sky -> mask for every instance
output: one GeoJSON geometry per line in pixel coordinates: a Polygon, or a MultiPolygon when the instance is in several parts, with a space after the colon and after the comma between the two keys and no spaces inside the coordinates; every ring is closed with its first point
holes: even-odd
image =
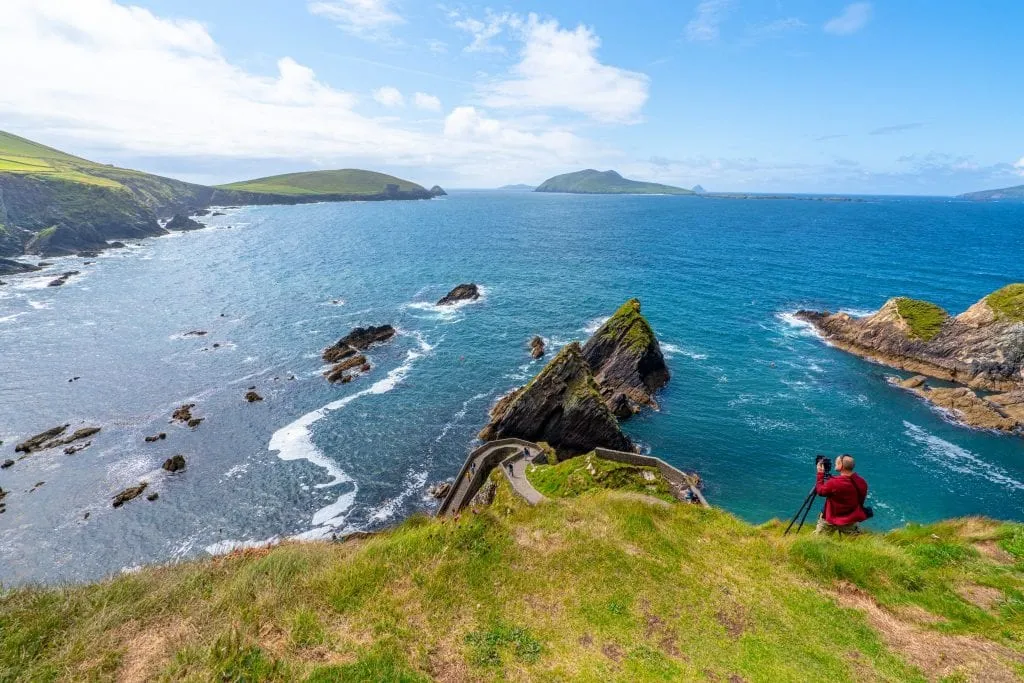
{"type": "Polygon", "coordinates": [[[202,183],[228,182],[279,173],[328,168],[368,168],[447,188],[481,188],[513,183],[538,184],[551,175],[587,168],[615,169],[627,177],[719,191],[945,195],[1024,183],[1024,89],[1019,81],[1024,2],[1007,0],[973,3],[956,0],[696,0],[609,2],[578,0],[492,4],[406,0],[217,0],[1,0],[0,7],[0,128],[88,158],[202,183]]]}

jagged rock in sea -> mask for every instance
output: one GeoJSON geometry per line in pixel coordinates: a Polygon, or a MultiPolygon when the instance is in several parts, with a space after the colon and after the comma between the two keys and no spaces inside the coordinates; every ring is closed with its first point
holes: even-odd
{"type": "Polygon", "coordinates": [[[617,421],[605,403],[578,342],[573,342],[562,349],[529,384],[516,390],[499,400],[491,412],[491,421],[480,433],[480,438],[485,441],[514,437],[536,442],[545,441],[564,454],[579,454],[599,446],[619,450],[633,450],[633,443],[622,432],[617,421]]]}
{"type": "Polygon", "coordinates": [[[435,499],[445,499],[451,488],[451,481],[442,481],[444,482],[439,482],[429,487],[428,494],[435,499]]]}
{"type": "Polygon", "coordinates": [[[447,192],[444,189],[437,185],[436,185],[429,189],[429,195],[432,197],[442,196],[446,196],[447,192]]]}
{"type": "Polygon", "coordinates": [[[66,424],[64,425],[55,427],[35,435],[15,446],[15,453],[19,452],[30,453],[44,448],[44,443],[52,440],[58,437],[65,432],[70,425],[66,424]]]}
{"type": "Polygon", "coordinates": [[[197,404],[191,403],[189,404],[185,404],[176,409],[172,414],[172,420],[187,423],[193,419],[191,410],[197,404]]]}
{"type": "Polygon", "coordinates": [[[185,470],[186,468],[186,462],[184,456],[177,454],[164,461],[162,465],[163,470],[173,473],[185,470]]]}
{"type": "Polygon", "coordinates": [[[145,442],[150,443],[156,442],[162,440],[166,440],[167,434],[162,432],[155,435],[150,436],[146,436],[144,439],[145,442]]]}
{"type": "Polygon", "coordinates": [[[117,509],[126,503],[142,494],[148,486],[148,482],[142,482],[139,485],[125,489],[114,496],[112,506],[117,509]]]}
{"type": "Polygon", "coordinates": [[[63,286],[67,282],[70,277],[80,274],[80,271],[68,271],[63,273],[56,279],[48,283],[47,287],[58,287],[63,286]]]}
{"type": "Polygon", "coordinates": [[[640,300],[630,299],[599,328],[583,347],[582,352],[593,373],[602,395],[615,415],[625,419],[640,410],[641,406],[659,407],[653,395],[669,381],[670,375],[657,339],[648,321],[642,316],[640,300]]]}
{"type": "Polygon", "coordinates": [[[338,342],[324,350],[322,357],[325,362],[334,364],[324,375],[330,383],[349,383],[357,373],[367,373],[371,367],[366,357],[360,353],[374,344],[389,341],[397,331],[390,325],[355,328],[338,342]]]}
{"type": "Polygon", "coordinates": [[[530,343],[530,351],[531,355],[534,359],[538,359],[544,356],[546,349],[543,338],[538,335],[533,337],[530,343]]]}
{"type": "Polygon", "coordinates": [[[184,214],[178,213],[173,216],[171,220],[164,225],[164,230],[177,231],[187,231],[203,229],[206,226],[184,214]]]}
{"type": "Polygon", "coordinates": [[[903,297],[891,299],[875,314],[860,318],[843,313],[799,311],[797,317],[811,323],[836,347],[893,367],[985,390],[1010,391],[1024,385],[1024,284],[1012,284],[987,296],[957,316],[951,316],[935,304],[903,297]]]}
{"type": "Polygon", "coordinates": [[[0,275],[9,275],[37,271],[41,269],[37,266],[9,259],[0,258],[0,275]]]}
{"type": "Polygon", "coordinates": [[[464,300],[476,300],[480,297],[478,285],[471,283],[466,284],[459,284],[437,302],[437,306],[451,305],[464,300]]]}
{"type": "Polygon", "coordinates": [[[253,390],[248,390],[244,397],[247,402],[252,403],[256,402],[260,402],[264,400],[262,396],[253,390]]]}

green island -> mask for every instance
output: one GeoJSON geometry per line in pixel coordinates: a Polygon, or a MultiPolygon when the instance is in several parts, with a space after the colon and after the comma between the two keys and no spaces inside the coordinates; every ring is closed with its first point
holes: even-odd
{"type": "Polygon", "coordinates": [[[1020,185],[1004,188],[967,193],[958,196],[958,198],[976,201],[995,201],[1002,200],[1015,201],[1024,200],[1024,185],[1020,185]]]}
{"type": "Polygon", "coordinates": [[[341,169],[286,174],[216,186],[219,189],[289,196],[342,195],[378,195],[387,194],[389,186],[394,186],[396,192],[426,192],[425,188],[415,183],[382,173],[353,169],[341,169]]]}
{"type": "Polygon", "coordinates": [[[669,484],[656,468],[616,462],[598,457],[592,452],[552,464],[531,464],[526,467],[527,480],[544,496],[551,498],[575,497],[586,493],[609,489],[646,495],[672,503],[677,502],[669,484]]]}
{"type": "Polygon", "coordinates": [[[559,175],[548,179],[534,190],[538,192],[586,194],[647,194],[696,195],[692,190],[668,185],[637,181],[624,178],[614,170],[602,171],[588,169],[581,171],[559,175]]]}
{"type": "Polygon", "coordinates": [[[942,308],[930,302],[904,297],[900,297],[895,300],[898,315],[908,324],[910,336],[926,341],[933,339],[941,330],[943,323],[949,318],[949,314],[942,308]]]}
{"type": "Polygon", "coordinates": [[[520,501],[497,470],[494,502],[450,519],[416,516],[387,531],[342,542],[290,543],[181,564],[147,568],[90,585],[13,589],[0,594],[0,668],[6,680],[98,680],[275,681],[580,680],[587,681],[706,680],[739,681],[818,680],[850,681],[1007,680],[1024,675],[1024,526],[970,518],[847,539],[783,534],[778,522],[754,527],[723,511],[679,503],[670,505],[594,483],[572,488],[574,495],[530,506],[520,501]]]}

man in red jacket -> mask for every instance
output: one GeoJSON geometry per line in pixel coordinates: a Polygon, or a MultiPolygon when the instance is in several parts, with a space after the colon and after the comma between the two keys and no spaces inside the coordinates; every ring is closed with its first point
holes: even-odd
{"type": "Polygon", "coordinates": [[[830,533],[851,534],[859,533],[858,523],[869,518],[863,507],[868,491],[868,483],[854,471],[855,464],[853,456],[845,454],[838,457],[835,463],[839,475],[826,479],[823,463],[819,462],[817,466],[816,494],[826,498],[823,514],[819,518],[815,533],[830,533]]]}

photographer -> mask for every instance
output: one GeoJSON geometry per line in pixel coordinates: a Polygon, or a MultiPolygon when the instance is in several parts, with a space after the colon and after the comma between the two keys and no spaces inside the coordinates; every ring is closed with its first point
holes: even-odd
{"type": "Polygon", "coordinates": [[[824,461],[820,459],[817,465],[817,480],[815,491],[818,495],[826,498],[824,509],[815,530],[815,534],[824,533],[855,534],[859,533],[858,524],[871,516],[864,506],[868,491],[868,483],[854,471],[855,464],[853,456],[845,454],[837,458],[835,463],[839,476],[828,477],[824,461]]]}

